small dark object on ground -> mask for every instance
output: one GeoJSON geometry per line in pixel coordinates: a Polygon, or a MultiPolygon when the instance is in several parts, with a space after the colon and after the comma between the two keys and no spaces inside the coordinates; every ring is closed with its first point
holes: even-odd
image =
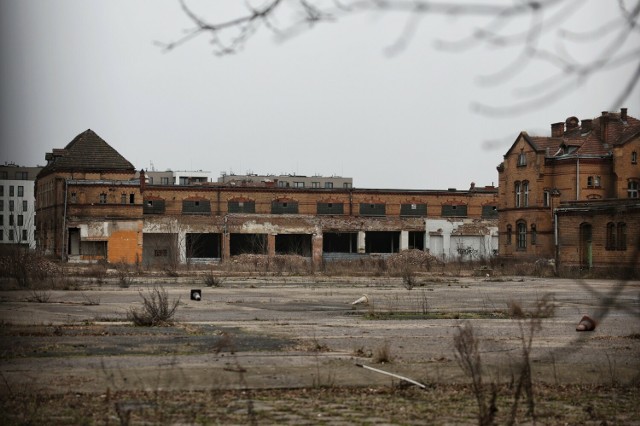
{"type": "Polygon", "coordinates": [[[591,331],[595,330],[596,326],[596,322],[590,317],[588,315],[584,315],[576,328],[576,331],[591,331]]]}

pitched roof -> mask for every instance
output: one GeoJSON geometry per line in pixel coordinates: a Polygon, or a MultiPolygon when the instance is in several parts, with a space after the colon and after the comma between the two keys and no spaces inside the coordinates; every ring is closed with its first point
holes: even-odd
{"type": "Polygon", "coordinates": [[[612,146],[621,145],[635,137],[640,135],[640,120],[627,115],[625,108],[623,113],[617,113],[603,112],[601,116],[588,120],[583,120],[578,126],[578,119],[570,116],[564,123],[557,123],[551,126],[560,125],[560,133],[550,137],[542,136],[530,136],[525,132],[521,132],[517,139],[504,156],[509,154],[521,136],[538,152],[548,151],[548,156],[557,157],[569,154],[574,155],[589,155],[604,156],[608,155],[612,146]]]}
{"type": "Polygon", "coordinates": [[[40,174],[41,176],[55,171],[112,171],[135,172],[134,166],[92,130],[89,129],[77,135],[64,149],[55,149],[45,157],[48,163],[43,169],[40,174]]]}

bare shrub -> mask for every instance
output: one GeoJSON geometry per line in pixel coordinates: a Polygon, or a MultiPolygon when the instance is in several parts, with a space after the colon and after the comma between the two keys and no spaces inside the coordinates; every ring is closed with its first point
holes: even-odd
{"type": "Polygon", "coordinates": [[[133,281],[132,273],[129,270],[128,266],[123,263],[117,263],[116,266],[116,272],[118,279],[118,285],[122,288],[129,288],[133,281]]]}
{"type": "Polygon", "coordinates": [[[375,349],[372,359],[372,362],[377,363],[388,363],[392,362],[393,357],[392,356],[389,344],[386,340],[383,344],[375,349]]]}
{"type": "Polygon", "coordinates": [[[40,303],[47,303],[49,302],[51,298],[51,294],[49,291],[40,289],[33,289],[30,291],[30,295],[27,299],[27,301],[31,302],[40,303]]]}
{"type": "Polygon", "coordinates": [[[525,313],[524,316],[518,319],[518,324],[520,332],[521,348],[521,358],[511,411],[510,419],[508,424],[515,424],[518,404],[523,392],[525,393],[527,401],[527,415],[532,417],[535,424],[535,402],[533,388],[531,369],[531,361],[530,356],[534,334],[542,329],[542,320],[554,316],[555,307],[551,294],[545,294],[541,299],[537,300],[535,308],[531,311],[525,313]],[[528,317],[527,321],[523,317],[528,317]]]}
{"type": "Polygon", "coordinates": [[[130,308],[127,315],[128,319],[133,322],[135,326],[165,326],[173,324],[173,317],[181,299],[170,301],[167,291],[161,286],[159,287],[155,286],[145,294],[141,290],[139,293],[142,300],[142,308],[130,308]]]}
{"type": "Polygon", "coordinates": [[[491,395],[487,403],[487,390],[482,381],[482,366],[480,354],[478,348],[478,340],[475,336],[471,323],[465,321],[464,325],[457,328],[457,333],[454,337],[455,358],[462,370],[471,380],[472,390],[476,399],[479,411],[478,416],[478,421],[480,426],[493,425],[495,422],[495,415],[497,411],[496,403],[497,393],[495,385],[491,386],[491,395]]]}
{"type": "Polygon", "coordinates": [[[214,275],[211,271],[203,277],[203,284],[208,287],[220,287],[224,283],[224,279],[225,278],[214,275]]]}
{"type": "Polygon", "coordinates": [[[403,271],[402,274],[402,280],[404,287],[408,290],[412,290],[413,288],[416,284],[416,278],[414,270],[409,266],[407,265],[403,271]]]}
{"type": "Polygon", "coordinates": [[[100,297],[96,296],[89,295],[83,292],[81,294],[84,301],[83,304],[87,306],[96,306],[100,304],[100,297]]]}

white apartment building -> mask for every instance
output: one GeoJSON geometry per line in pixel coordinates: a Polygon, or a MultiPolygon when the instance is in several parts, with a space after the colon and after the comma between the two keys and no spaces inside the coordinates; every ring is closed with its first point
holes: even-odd
{"type": "Polygon", "coordinates": [[[0,165],[0,244],[14,244],[27,245],[34,250],[36,245],[35,232],[35,207],[34,184],[37,175],[42,167],[25,167],[10,163],[0,165]]]}

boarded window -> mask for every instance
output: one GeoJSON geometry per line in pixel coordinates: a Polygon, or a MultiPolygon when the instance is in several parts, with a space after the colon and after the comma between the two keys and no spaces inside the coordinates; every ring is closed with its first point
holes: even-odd
{"type": "Polygon", "coordinates": [[[498,211],[497,206],[493,205],[484,205],[486,206],[482,206],[482,217],[485,218],[497,218],[498,216],[498,211]]]}
{"type": "Polygon", "coordinates": [[[228,213],[255,213],[255,201],[228,201],[228,213]]]}
{"type": "Polygon", "coordinates": [[[298,201],[272,201],[271,210],[271,214],[298,214],[298,201]]]}
{"type": "Polygon", "coordinates": [[[182,200],[182,214],[210,214],[211,212],[210,200],[182,200]]]}
{"type": "Polygon", "coordinates": [[[423,203],[414,203],[412,204],[401,204],[401,208],[400,213],[401,216],[427,216],[427,205],[423,203]]]}
{"type": "Polygon", "coordinates": [[[360,215],[365,216],[386,216],[386,205],[383,203],[360,203],[360,215]]]}
{"type": "Polygon", "coordinates": [[[325,203],[317,202],[317,214],[334,215],[340,215],[344,214],[344,203],[325,203]]]}
{"type": "Polygon", "coordinates": [[[165,200],[156,199],[152,200],[144,200],[143,214],[163,214],[165,211],[165,200]]]}
{"type": "Polygon", "coordinates": [[[442,205],[442,217],[467,217],[467,205],[442,205]]]}

